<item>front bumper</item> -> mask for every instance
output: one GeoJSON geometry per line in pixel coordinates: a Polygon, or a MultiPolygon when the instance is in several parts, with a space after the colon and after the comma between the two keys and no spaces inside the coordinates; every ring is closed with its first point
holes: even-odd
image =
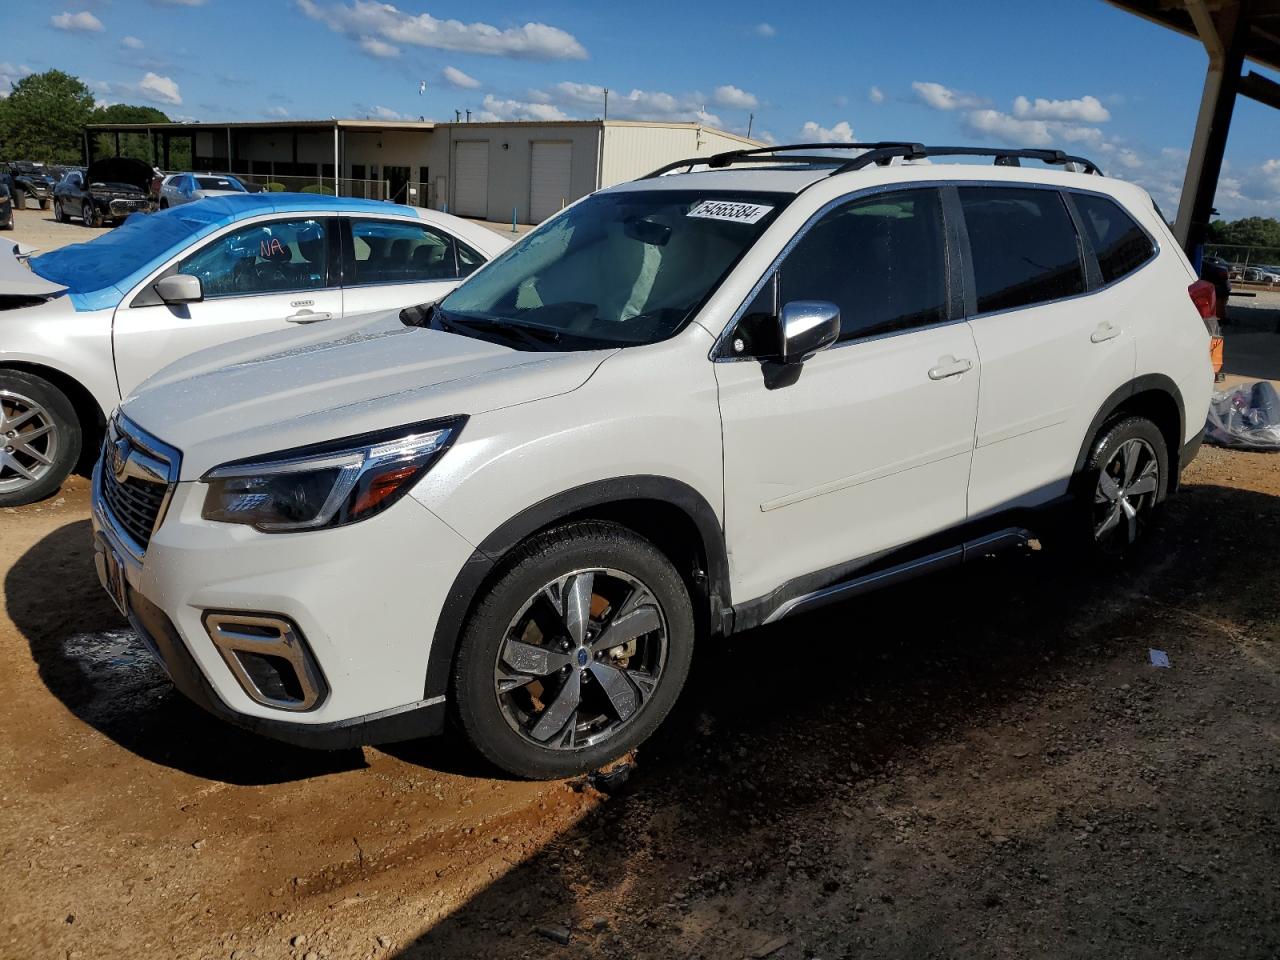
{"type": "Polygon", "coordinates": [[[131,553],[109,522],[100,493],[100,463],[93,477],[93,528],[119,562],[120,590],[132,625],[184,694],[209,711],[237,725],[294,744],[332,748],[418,737],[440,732],[445,710],[445,690],[425,690],[426,668],[438,615],[454,579],[474,548],[419,503],[408,497],[381,515],[347,527],[302,533],[263,534],[243,526],[205,521],[200,516],[206,485],[196,482],[177,483],[164,518],[140,559],[131,553]],[[324,696],[301,712],[257,701],[211,637],[209,614],[272,615],[296,624],[323,680],[324,696]]]}

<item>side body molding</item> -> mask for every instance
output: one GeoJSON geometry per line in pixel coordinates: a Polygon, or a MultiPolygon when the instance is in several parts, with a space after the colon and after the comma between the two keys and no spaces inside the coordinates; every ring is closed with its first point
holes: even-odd
{"type": "MultiPolygon", "coordinates": [[[[715,510],[697,490],[682,482],[661,476],[639,475],[602,480],[569,489],[530,506],[495,529],[482,542],[456,577],[438,620],[428,658],[424,697],[446,695],[456,647],[468,614],[481,586],[507,554],[532,534],[564,520],[608,514],[631,506],[643,507],[646,502],[673,506],[686,516],[697,530],[705,566],[705,613],[711,633],[729,633],[731,605],[728,562],[724,533],[715,510]]],[[[694,596],[694,607],[698,611],[699,597],[694,596]]]]}

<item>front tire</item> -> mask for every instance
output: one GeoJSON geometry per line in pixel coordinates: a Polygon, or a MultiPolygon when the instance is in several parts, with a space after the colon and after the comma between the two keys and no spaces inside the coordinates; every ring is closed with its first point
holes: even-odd
{"type": "Polygon", "coordinates": [[[532,779],[561,778],[592,770],[620,757],[647,739],[669,712],[685,682],[691,662],[695,630],[689,593],[677,570],[653,544],[621,526],[581,521],[541,534],[519,549],[484,595],[465,626],[454,665],[451,695],[454,717],[473,747],[495,765],[516,776],[532,779]]]}
{"type": "Polygon", "coordinates": [[[1168,448],[1162,433],[1152,421],[1142,417],[1131,416],[1111,422],[1095,440],[1079,488],[1078,514],[1082,527],[1082,538],[1099,555],[1118,557],[1129,552],[1148,533],[1158,508],[1167,497],[1170,481],[1168,448]]]}
{"type": "Polygon", "coordinates": [[[82,442],[82,432],[74,408],[68,398],[49,381],[24,371],[0,370],[0,507],[20,506],[40,500],[56,491],[79,460],[82,442]]]}
{"type": "Polygon", "coordinates": [[[96,227],[100,225],[99,218],[92,204],[86,201],[82,205],[81,215],[83,222],[86,227],[96,227]]]}

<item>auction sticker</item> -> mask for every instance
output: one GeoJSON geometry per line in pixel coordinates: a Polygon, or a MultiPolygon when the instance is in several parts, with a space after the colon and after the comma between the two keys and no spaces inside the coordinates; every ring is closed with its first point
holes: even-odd
{"type": "Polygon", "coordinates": [[[756,223],[773,209],[773,206],[739,202],[715,200],[704,200],[692,207],[686,215],[690,217],[720,220],[750,224],[756,223]]]}

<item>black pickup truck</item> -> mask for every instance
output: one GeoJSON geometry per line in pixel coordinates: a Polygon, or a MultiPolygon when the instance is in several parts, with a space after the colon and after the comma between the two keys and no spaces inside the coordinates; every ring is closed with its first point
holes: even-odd
{"type": "Polygon", "coordinates": [[[24,209],[33,200],[43,210],[48,208],[56,182],[43,163],[28,161],[13,161],[6,165],[13,182],[13,206],[24,209]]]}

